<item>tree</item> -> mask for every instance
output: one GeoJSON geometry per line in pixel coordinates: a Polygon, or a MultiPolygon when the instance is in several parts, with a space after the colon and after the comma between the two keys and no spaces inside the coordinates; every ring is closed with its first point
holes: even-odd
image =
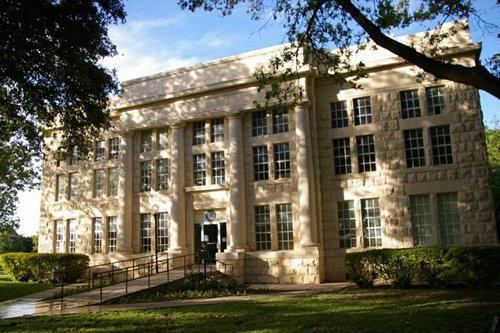
{"type": "MultiPolygon", "coordinates": [[[[293,49],[303,48],[308,52],[314,55],[316,60],[325,68],[324,74],[329,74],[340,83],[349,83],[356,87],[356,80],[363,76],[363,63],[354,64],[350,62],[354,45],[367,46],[364,42],[368,37],[378,45],[388,50],[436,77],[470,85],[488,92],[500,99],[500,82],[499,75],[500,53],[496,55],[486,62],[491,71],[478,61],[471,67],[455,64],[443,56],[446,50],[442,42],[457,31],[443,32],[438,29],[433,33],[429,33],[424,41],[427,45],[426,51],[419,51],[416,47],[403,44],[388,35],[395,29],[407,28],[413,25],[426,23],[433,26],[438,26],[447,21],[461,22],[461,29],[468,29],[468,23],[463,19],[474,19],[484,30],[497,34],[498,26],[482,20],[474,5],[472,0],[422,0],[418,6],[413,6],[410,0],[379,0],[375,1],[355,0],[276,0],[272,1],[258,0],[178,0],[180,7],[193,11],[200,8],[209,11],[218,11],[225,15],[230,15],[237,5],[245,5],[253,20],[263,19],[271,11],[271,20],[280,20],[285,28],[293,49]],[[333,48],[338,50],[332,53],[333,48]]],[[[273,84],[290,79],[291,73],[285,69],[284,75],[277,70],[290,60],[291,51],[287,49],[280,58],[274,58],[268,75],[260,73],[260,81],[274,88],[273,84]],[[276,81],[276,72],[283,77],[276,81]]],[[[278,94],[272,91],[268,97],[278,94]]]]}
{"type": "Polygon", "coordinates": [[[492,189],[494,201],[495,203],[496,213],[497,231],[500,238],[500,129],[486,129],[485,133],[486,135],[486,143],[488,152],[488,156],[490,173],[490,185],[492,189]]]}
{"type": "Polygon", "coordinates": [[[93,138],[109,126],[107,109],[110,95],[118,93],[118,83],[115,73],[99,64],[100,59],[116,54],[115,47],[108,37],[107,26],[125,21],[125,15],[122,0],[3,0],[0,9],[0,34],[2,42],[0,46],[0,226],[15,227],[16,223],[13,214],[17,200],[17,191],[36,186],[37,165],[42,157],[43,140],[49,136],[48,128],[62,128],[61,150],[68,151],[76,147],[82,155],[87,153],[93,138]]]}

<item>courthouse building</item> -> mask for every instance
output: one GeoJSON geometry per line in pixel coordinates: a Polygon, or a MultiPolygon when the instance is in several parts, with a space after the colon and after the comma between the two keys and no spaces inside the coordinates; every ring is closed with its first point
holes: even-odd
{"type": "MultiPolygon", "coordinates": [[[[95,139],[93,155],[83,160],[74,152],[64,156],[49,154],[44,159],[39,252],[72,252],[88,254],[94,264],[153,254],[156,249],[171,256],[196,253],[205,240],[218,260],[233,265],[235,277],[244,282],[313,283],[346,279],[343,258],[346,253],[371,249],[453,244],[461,245],[497,243],[482,116],[477,89],[426,75],[422,81],[417,80],[421,70],[383,49],[367,49],[357,56],[365,63],[369,76],[360,81],[362,89],[340,86],[319,75],[313,62],[302,67],[297,83],[306,92],[302,100],[284,111],[264,108],[264,94],[258,90],[254,72],[282,48],[273,47],[124,82],[122,96],[112,104],[110,130],[95,139]]],[[[472,65],[480,50],[480,44],[474,43],[466,31],[451,38],[446,55],[456,63],[472,65]]],[[[414,43],[422,34],[398,38],[405,43],[414,43]]],[[[46,144],[53,151],[57,149],[57,139],[46,144]]]]}

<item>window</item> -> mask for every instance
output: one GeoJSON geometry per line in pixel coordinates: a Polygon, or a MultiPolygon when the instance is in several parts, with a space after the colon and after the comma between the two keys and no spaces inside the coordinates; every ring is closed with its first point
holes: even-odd
{"type": "Polygon", "coordinates": [[[94,253],[102,253],[103,251],[103,230],[102,217],[97,217],[95,218],[94,219],[94,253]]]}
{"type": "Polygon", "coordinates": [[[94,160],[97,161],[103,161],[105,158],[105,141],[103,140],[98,140],[100,141],[96,141],[95,145],[94,160]]]}
{"type": "Polygon", "coordinates": [[[449,130],[449,126],[444,126],[430,127],[431,138],[432,152],[432,156],[433,164],[436,165],[452,164],[453,162],[451,143],[451,140],[449,130]]]}
{"type": "Polygon", "coordinates": [[[219,142],[224,141],[224,118],[217,118],[211,120],[211,142],[219,142]]]}
{"type": "Polygon", "coordinates": [[[193,145],[199,145],[205,143],[205,122],[203,121],[198,121],[193,123],[193,145]]]}
{"type": "Polygon", "coordinates": [[[68,237],[69,235],[68,242],[68,253],[76,253],[76,248],[77,228],[77,221],[74,219],[70,219],[69,221],[68,219],[69,228],[69,232],[68,237]]]}
{"type": "Polygon", "coordinates": [[[441,244],[445,245],[456,245],[461,243],[460,228],[460,222],[458,208],[457,193],[437,193],[438,217],[438,221],[440,230],[440,234],[441,244]]]}
{"type": "Polygon", "coordinates": [[[151,252],[151,218],[150,214],[141,214],[140,217],[141,218],[140,225],[140,252],[142,253],[146,253],[151,252]]]}
{"type": "Polygon", "coordinates": [[[140,148],[141,146],[141,152],[143,153],[152,151],[152,131],[150,130],[145,130],[141,132],[141,143],[140,148]]]}
{"type": "Polygon", "coordinates": [[[287,132],[288,130],[288,110],[280,110],[274,109],[272,115],[273,129],[273,133],[280,133],[287,132]]]}
{"type": "Polygon", "coordinates": [[[55,253],[64,253],[64,224],[63,220],[59,220],[55,221],[55,253]]]}
{"type": "Polygon", "coordinates": [[[76,173],[71,173],[69,176],[70,181],[69,184],[69,199],[72,200],[78,200],[78,174],[76,173]]]}
{"type": "Polygon", "coordinates": [[[277,224],[278,238],[278,250],[293,250],[293,222],[292,205],[289,203],[285,204],[280,204],[276,205],[277,224]]]}
{"type": "Polygon", "coordinates": [[[159,150],[163,150],[168,148],[168,135],[167,128],[161,128],[157,130],[157,149],[159,150]]]}
{"type": "Polygon", "coordinates": [[[164,252],[168,250],[168,228],[167,213],[165,212],[160,212],[159,214],[158,212],[158,217],[156,222],[158,223],[157,231],[158,233],[157,237],[158,245],[158,251],[160,252],[164,252]]]}
{"type": "Polygon", "coordinates": [[[269,179],[268,153],[267,146],[259,146],[257,147],[253,147],[253,153],[254,175],[254,180],[256,181],[269,179]]]}
{"type": "Polygon", "coordinates": [[[356,221],[355,216],[354,205],[353,201],[349,200],[350,201],[345,201],[337,202],[338,215],[339,229],[339,242],[341,248],[348,248],[357,247],[356,226],[356,221]]]}
{"type": "Polygon", "coordinates": [[[348,115],[347,111],[346,102],[344,101],[338,101],[340,102],[335,102],[330,104],[331,112],[331,124],[332,128],[340,128],[349,126],[348,121],[348,115]]]}
{"type": "Polygon", "coordinates": [[[257,111],[252,113],[252,136],[258,136],[267,135],[267,112],[265,111],[257,111]]]}
{"type": "Polygon", "coordinates": [[[206,185],[206,159],[205,154],[200,154],[196,155],[193,155],[193,182],[195,186],[201,186],[206,185]]]}
{"type": "Polygon", "coordinates": [[[94,197],[103,197],[104,195],[104,177],[105,177],[103,169],[99,169],[94,171],[94,197]]]}
{"type": "Polygon", "coordinates": [[[421,116],[419,101],[418,90],[409,90],[407,91],[401,91],[400,96],[402,115],[403,119],[419,117],[421,116]]]}
{"type": "Polygon", "coordinates": [[[255,221],[256,243],[256,248],[258,251],[267,250],[271,250],[271,234],[270,211],[268,205],[264,205],[260,206],[255,206],[255,221]]]}
{"type": "Polygon", "coordinates": [[[343,138],[339,139],[333,139],[333,146],[334,166],[336,175],[347,174],[352,172],[351,162],[350,139],[348,138],[343,138]]]}
{"type": "Polygon", "coordinates": [[[151,191],[152,185],[151,181],[152,175],[152,165],[151,161],[143,161],[140,168],[141,172],[141,192],[146,192],[151,191]]]}
{"type": "Polygon", "coordinates": [[[362,212],[363,227],[364,235],[364,246],[369,247],[382,246],[381,225],[379,203],[379,199],[365,199],[361,200],[362,212]]]}
{"type": "Polygon", "coordinates": [[[438,115],[443,113],[446,111],[445,106],[445,102],[443,90],[443,87],[430,87],[426,88],[427,110],[429,115],[438,115]]]}
{"type": "Polygon", "coordinates": [[[118,159],[119,155],[119,138],[111,138],[109,141],[109,160],[118,159]]]}
{"type": "Polygon", "coordinates": [[[110,168],[108,171],[109,178],[107,179],[109,180],[108,187],[108,195],[111,196],[117,196],[118,192],[118,184],[119,176],[118,169],[116,168],[110,168]]]}
{"type": "Polygon", "coordinates": [[[157,190],[159,191],[168,189],[168,159],[161,159],[157,160],[157,190]]]}
{"type": "Polygon", "coordinates": [[[354,110],[355,126],[372,123],[372,114],[371,110],[370,97],[365,97],[363,98],[353,99],[354,110]]]}
{"type": "Polygon", "coordinates": [[[61,201],[66,199],[66,175],[64,174],[60,174],[56,176],[56,201],[61,201]]]}
{"type": "Polygon", "coordinates": [[[275,179],[285,178],[289,178],[291,175],[290,163],[290,159],[289,144],[287,143],[274,144],[274,152],[275,174],[275,179]]]}
{"type": "Polygon", "coordinates": [[[79,156],[78,149],[77,147],[74,147],[70,153],[69,158],[69,162],[68,160],[69,165],[77,165],[79,160],[79,156]]]}
{"type": "Polygon", "coordinates": [[[110,253],[116,251],[117,247],[117,221],[115,216],[110,216],[108,222],[108,252],[110,253]]]}
{"type": "Polygon", "coordinates": [[[431,211],[429,199],[429,195],[411,195],[409,199],[410,199],[410,208],[413,238],[413,242],[414,246],[428,246],[432,244],[432,224],[431,211]]]}
{"type": "Polygon", "coordinates": [[[424,143],[423,138],[422,129],[412,129],[410,130],[406,130],[403,132],[404,136],[405,149],[406,159],[406,163],[408,168],[425,166],[425,162],[424,143]]]}
{"type": "Polygon", "coordinates": [[[376,171],[376,159],[374,142],[373,135],[367,135],[361,136],[356,137],[357,150],[358,166],[358,170],[360,173],[365,172],[376,171]]]}
{"type": "Polygon", "coordinates": [[[212,184],[224,184],[225,180],[225,165],[224,152],[214,152],[216,153],[212,153],[212,184]]]}

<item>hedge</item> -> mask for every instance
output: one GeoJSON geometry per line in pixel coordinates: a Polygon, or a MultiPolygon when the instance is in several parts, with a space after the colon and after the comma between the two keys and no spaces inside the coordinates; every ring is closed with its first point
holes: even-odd
{"type": "Polygon", "coordinates": [[[62,278],[64,282],[76,282],[85,272],[89,262],[89,256],[82,254],[61,254],[27,253],[6,253],[0,255],[0,265],[5,273],[12,279],[18,281],[51,282],[60,282],[62,278]],[[54,272],[64,272],[63,274],[54,274],[54,272]]]}
{"type": "Polygon", "coordinates": [[[497,282],[500,277],[500,246],[469,246],[467,247],[419,247],[403,249],[388,249],[372,250],[364,252],[350,253],[346,255],[345,262],[348,273],[348,278],[362,288],[372,287],[376,280],[388,282],[397,288],[407,288],[416,282],[423,282],[435,287],[451,285],[465,285],[471,287],[485,287],[497,282]]]}

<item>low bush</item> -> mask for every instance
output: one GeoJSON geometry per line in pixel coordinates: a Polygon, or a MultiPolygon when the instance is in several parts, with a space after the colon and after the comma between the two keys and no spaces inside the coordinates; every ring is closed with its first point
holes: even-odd
{"type": "Polygon", "coordinates": [[[347,254],[345,260],[349,279],[361,288],[372,287],[376,279],[380,279],[389,282],[396,288],[409,288],[415,279],[425,282],[434,287],[449,285],[465,285],[471,287],[485,287],[495,282],[500,276],[500,246],[471,246],[467,247],[420,247],[404,249],[383,249],[347,254]]]}
{"type": "Polygon", "coordinates": [[[74,282],[84,274],[89,261],[88,255],[80,254],[48,254],[26,253],[5,253],[0,256],[0,265],[5,273],[10,276],[12,280],[21,281],[48,282],[74,282]]]}

